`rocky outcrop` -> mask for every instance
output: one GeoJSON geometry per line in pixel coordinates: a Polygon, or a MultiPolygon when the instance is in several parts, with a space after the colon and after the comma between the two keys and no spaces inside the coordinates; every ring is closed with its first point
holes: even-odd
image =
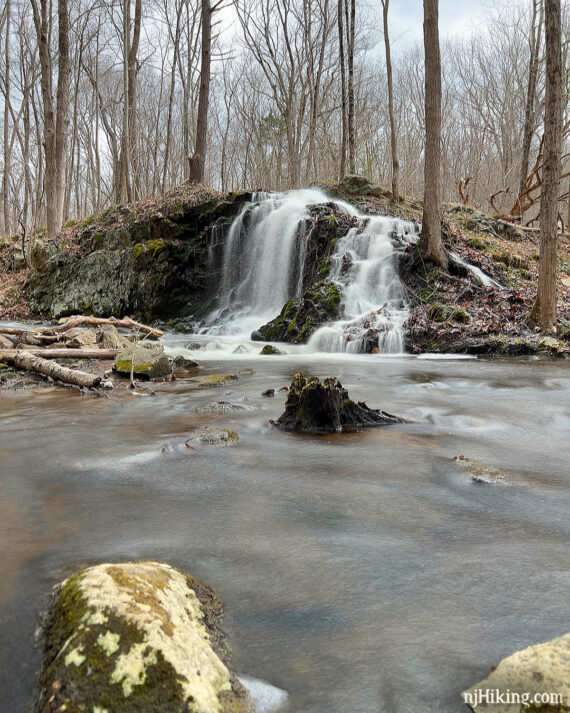
{"type": "Polygon", "coordinates": [[[277,317],[261,327],[251,335],[252,340],[297,343],[306,343],[315,330],[325,323],[339,318],[341,313],[341,291],[337,284],[325,281],[321,281],[306,291],[302,299],[297,301],[289,300],[284,306],[281,312],[277,317]]]}
{"type": "Polygon", "coordinates": [[[220,623],[224,605],[209,587],[184,572],[159,562],[145,561],[125,564],[105,564],[85,569],[66,580],[56,588],[44,630],[43,664],[39,679],[40,690],[35,713],[54,713],[64,711],[71,713],[132,713],[139,711],[158,713],[242,713],[248,695],[231,671],[231,656],[220,623]]]}
{"type": "Polygon", "coordinates": [[[337,432],[353,428],[388,425],[407,422],[403,419],[377,409],[371,409],[363,402],[355,402],[350,399],[348,393],[336,378],[325,379],[322,383],[316,376],[307,377],[296,373],[290,385],[284,413],[272,424],[283,430],[305,432],[316,432],[320,431],[337,432]]]}
{"type": "Polygon", "coordinates": [[[132,372],[134,378],[145,379],[159,379],[171,376],[172,372],[172,366],[168,358],[164,352],[164,348],[161,344],[145,342],[138,342],[129,346],[117,355],[114,368],[117,373],[124,376],[130,376],[132,372]]]}
{"type": "Polygon", "coordinates": [[[472,710],[482,713],[520,713],[527,710],[543,711],[547,713],[559,713],[570,710],[570,633],[559,638],[518,651],[502,660],[487,678],[463,693],[464,700],[472,710]],[[494,697],[489,700],[489,693],[494,697]],[[558,700],[552,699],[553,694],[558,700]]]}
{"type": "Polygon", "coordinates": [[[27,280],[26,289],[30,307],[34,312],[54,318],[72,314],[88,314],[98,316],[134,314],[146,321],[193,313],[214,294],[217,284],[212,284],[212,271],[207,269],[212,228],[229,224],[252,194],[245,192],[211,198],[199,204],[175,202],[166,214],[156,210],[152,215],[132,213],[119,207],[88,219],[75,231],[73,251],[54,244],[40,245],[32,256],[34,268],[27,280]]]}

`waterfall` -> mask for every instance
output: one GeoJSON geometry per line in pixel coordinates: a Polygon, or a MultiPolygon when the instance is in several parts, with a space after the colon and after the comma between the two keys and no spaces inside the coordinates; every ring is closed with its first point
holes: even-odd
{"type": "MultiPolygon", "coordinates": [[[[307,240],[313,225],[310,210],[312,206],[332,201],[322,190],[312,188],[278,194],[256,193],[231,225],[224,244],[222,264],[222,277],[215,310],[211,313],[201,331],[213,335],[239,335],[247,339],[252,332],[279,314],[285,302],[302,296],[307,240]]],[[[406,293],[398,274],[398,251],[417,238],[413,224],[391,218],[361,215],[351,204],[334,199],[337,209],[356,219],[356,225],[338,240],[331,262],[330,280],[338,284],[342,291],[343,319],[320,328],[309,341],[313,351],[370,351],[372,340],[380,352],[399,353],[403,351],[403,324],[408,314],[406,293]]]]}
{"type": "Polygon", "coordinates": [[[344,319],[321,327],[310,339],[309,344],[314,351],[339,352],[363,352],[377,349],[382,353],[402,353],[404,349],[403,325],[409,314],[406,291],[398,275],[398,249],[418,239],[413,225],[393,218],[359,216],[358,225],[350,230],[345,237],[339,240],[332,261],[331,279],[342,287],[344,319]]]}

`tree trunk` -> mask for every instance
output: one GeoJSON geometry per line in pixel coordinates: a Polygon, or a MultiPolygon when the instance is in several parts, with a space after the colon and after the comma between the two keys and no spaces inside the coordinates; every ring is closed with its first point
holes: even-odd
{"type": "Polygon", "coordinates": [[[397,140],[393,102],[393,85],[391,55],[388,26],[388,18],[389,0],[382,0],[383,10],[383,21],[385,45],[387,79],[388,89],[388,104],[390,125],[391,139],[392,177],[392,199],[394,203],[399,203],[399,166],[397,146],[397,140]]]}
{"type": "Polygon", "coordinates": [[[560,0],[545,0],[546,58],[546,83],[543,168],[540,208],[540,246],[538,292],[530,316],[530,323],[539,326],[544,332],[552,329],[556,321],[557,294],[556,275],[557,253],[557,208],[560,177],[561,127],[562,66],[561,51],[561,9],[560,0]]]}
{"type": "Polygon", "coordinates": [[[116,197],[115,199],[117,203],[126,203],[129,199],[130,190],[129,171],[130,162],[129,155],[130,144],[129,133],[130,124],[129,117],[129,81],[130,27],[130,0],[123,0],[123,104],[121,145],[119,161],[118,181],[116,187],[116,197]]]}
{"type": "Polygon", "coordinates": [[[211,24],[212,12],[209,0],[203,0],[201,5],[202,37],[201,60],[200,85],[196,131],[196,137],[194,154],[189,160],[189,182],[194,183],[203,183],[205,166],[205,156],[207,148],[208,110],[211,66],[211,24]]]}
{"type": "Polygon", "coordinates": [[[523,137],[519,187],[519,197],[523,194],[528,172],[530,150],[535,121],[535,111],[536,91],[539,63],[540,39],[543,21],[543,0],[533,0],[530,42],[529,73],[528,78],[523,137]]]}
{"type": "Polygon", "coordinates": [[[347,104],[346,77],[344,49],[344,25],[343,20],[344,4],[345,0],[338,0],[337,11],[339,42],[339,49],[341,80],[341,129],[342,133],[341,138],[341,148],[339,172],[339,180],[342,181],[346,172],[347,133],[347,104]]]}
{"type": "Polygon", "coordinates": [[[128,168],[132,167],[132,178],[129,185],[130,189],[129,200],[140,200],[140,175],[137,147],[136,114],[136,90],[137,68],[137,57],[140,40],[141,25],[142,19],[142,0],[135,0],[135,13],[133,27],[133,35],[128,54],[127,59],[128,103],[128,137],[129,147],[128,154],[129,164],[128,168]]]}
{"type": "Polygon", "coordinates": [[[11,20],[11,0],[6,0],[6,4],[5,11],[6,15],[5,30],[6,34],[5,39],[5,61],[4,68],[5,72],[4,81],[4,121],[3,132],[4,166],[2,184],[3,217],[5,234],[9,234],[11,230],[9,198],[9,186],[11,166],[11,151],[9,147],[10,85],[10,42],[11,20]]]}
{"type": "Polygon", "coordinates": [[[348,70],[348,150],[349,172],[353,174],[356,173],[356,143],[355,120],[354,72],[355,29],[355,12],[356,0],[350,0],[351,4],[350,9],[350,19],[347,13],[347,34],[348,56],[347,60],[348,70]]]}
{"type": "Polygon", "coordinates": [[[424,38],[425,60],[425,111],[426,139],[424,163],[424,204],[420,248],[424,259],[433,262],[446,270],[448,260],[442,243],[441,230],[441,67],[438,26],[438,0],[424,0],[424,38]]]}

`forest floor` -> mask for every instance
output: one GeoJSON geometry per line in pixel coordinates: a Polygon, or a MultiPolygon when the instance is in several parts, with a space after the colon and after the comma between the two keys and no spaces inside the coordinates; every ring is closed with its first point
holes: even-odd
{"type": "MultiPolygon", "coordinates": [[[[408,292],[412,310],[406,326],[409,350],[414,353],[425,351],[484,354],[529,354],[534,353],[567,354],[570,350],[570,244],[568,238],[560,237],[558,248],[558,326],[550,335],[540,334],[526,325],[536,292],[538,274],[539,232],[520,231],[501,216],[488,216],[471,207],[458,204],[443,204],[443,236],[446,247],[465,261],[479,268],[496,281],[497,286],[482,286],[473,275],[455,265],[447,273],[433,266],[419,263],[417,248],[408,247],[409,259],[402,276],[408,292]]],[[[96,219],[108,228],[128,224],[135,217],[139,220],[159,214],[167,216],[180,209],[181,205],[193,205],[223,197],[218,193],[203,187],[182,186],[156,199],[112,208],[95,217],[91,216],[81,221],[70,221],[58,236],[58,243],[71,251],[77,250],[77,236],[96,219]]],[[[0,238],[0,320],[26,320],[41,319],[31,312],[26,300],[25,285],[29,270],[17,241],[0,238]],[[20,250],[19,263],[14,264],[20,250]]],[[[417,223],[421,220],[422,202],[407,198],[397,205],[391,204],[386,191],[372,186],[347,191],[344,184],[319,184],[331,194],[350,201],[365,213],[390,215],[417,223]]]]}

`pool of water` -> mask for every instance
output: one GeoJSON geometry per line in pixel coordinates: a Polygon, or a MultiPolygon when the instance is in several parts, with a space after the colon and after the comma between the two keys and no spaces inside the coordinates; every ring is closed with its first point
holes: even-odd
{"type": "MultiPolygon", "coordinates": [[[[258,344],[235,356],[212,345],[201,353],[202,373],[235,373],[246,365],[256,372],[224,388],[194,390],[184,375],[175,382],[156,386],[153,397],[116,391],[104,399],[56,389],[0,394],[0,710],[5,713],[25,712],[33,700],[35,675],[41,661],[34,634],[53,585],[82,565],[144,557],[158,558],[185,569],[210,584],[226,602],[226,624],[240,673],[273,683],[289,692],[289,713],[449,713],[465,710],[459,692],[482,678],[507,653],[569,632],[570,542],[568,444],[570,440],[570,362],[559,360],[474,360],[309,354],[297,349],[284,356],[257,357],[258,344]],[[340,378],[352,397],[416,421],[410,424],[328,436],[281,433],[267,424],[282,413],[286,394],[278,391],[296,371],[340,378]],[[235,447],[191,451],[182,445],[193,428],[204,425],[230,427],[241,435],[235,447]],[[452,459],[459,453],[512,472],[505,485],[477,485],[452,459]],[[196,408],[211,400],[236,400],[246,397],[251,408],[223,414],[197,413],[196,408]],[[260,396],[267,387],[277,389],[274,399],[260,396]]],[[[173,351],[191,339],[170,337],[166,342],[173,351]]]]}

